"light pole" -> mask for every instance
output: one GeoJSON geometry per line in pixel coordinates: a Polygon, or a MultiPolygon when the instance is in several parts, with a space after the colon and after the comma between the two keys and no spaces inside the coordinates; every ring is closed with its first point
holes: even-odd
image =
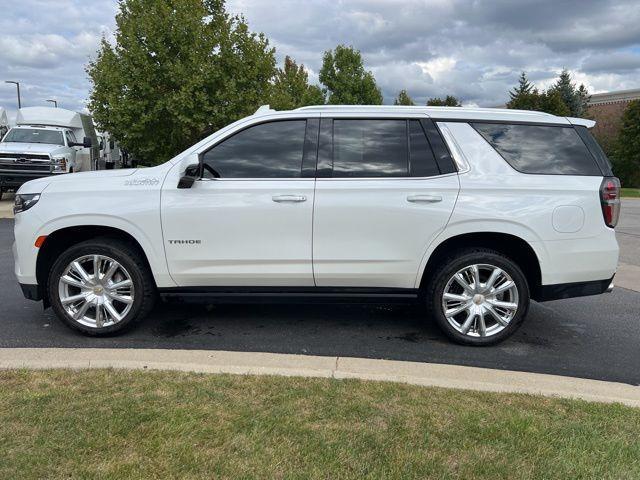
{"type": "Polygon", "coordinates": [[[51,99],[49,99],[45,101],[53,103],[55,108],[57,108],[58,107],[57,100],[51,99]]]}
{"type": "Polygon", "coordinates": [[[20,83],[16,81],[5,81],[5,83],[15,84],[17,88],[18,107],[20,110],[21,106],[20,85],[20,83]]]}

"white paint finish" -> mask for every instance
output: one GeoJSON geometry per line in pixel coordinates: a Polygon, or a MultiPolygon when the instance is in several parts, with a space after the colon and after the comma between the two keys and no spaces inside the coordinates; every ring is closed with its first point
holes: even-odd
{"type": "Polygon", "coordinates": [[[168,274],[164,252],[160,219],[160,187],[170,164],[165,164],[157,167],[135,170],[117,170],[80,173],[55,177],[47,177],[24,184],[18,192],[33,192],[37,190],[42,192],[40,201],[28,211],[16,215],[14,232],[16,240],[17,260],[16,274],[21,283],[35,284],[35,268],[38,250],[34,246],[35,240],[42,235],[47,235],[66,227],[91,225],[106,226],[121,230],[131,235],[142,247],[148,259],[158,286],[176,286],[168,274]]]}
{"type": "Polygon", "coordinates": [[[553,228],[560,233],[575,233],[580,231],[584,225],[585,215],[584,211],[581,207],[573,205],[563,205],[555,208],[553,212],[553,228]]]}
{"type": "MultiPolygon", "coordinates": [[[[456,137],[456,142],[470,165],[470,170],[460,176],[461,189],[457,205],[446,231],[438,238],[437,244],[454,235],[484,231],[510,234],[526,240],[533,248],[541,264],[543,284],[552,284],[605,279],[614,276],[618,253],[618,248],[613,229],[606,227],[603,220],[598,191],[603,177],[522,174],[514,170],[468,123],[450,122],[445,126],[456,137]],[[565,205],[579,206],[584,212],[584,225],[576,232],[558,232],[553,225],[553,213],[556,208],[565,205]]],[[[429,251],[423,262],[423,269],[428,259],[429,251]]]]}
{"type": "Polygon", "coordinates": [[[413,288],[422,256],[432,241],[445,227],[453,209],[459,189],[458,178],[455,174],[432,178],[338,179],[317,179],[314,219],[314,240],[313,251],[315,279],[317,286],[384,287],[413,288]],[[415,196],[441,197],[441,201],[431,203],[408,201],[415,196]]]}
{"type": "Polygon", "coordinates": [[[164,186],[162,197],[162,219],[167,261],[172,277],[179,286],[314,286],[311,255],[314,179],[262,180],[224,180],[196,181],[192,189],[177,189],[177,178],[172,172],[164,186]],[[200,240],[200,245],[169,244],[169,240],[200,240]],[[286,201],[292,197],[304,197],[305,201],[286,201]]]}

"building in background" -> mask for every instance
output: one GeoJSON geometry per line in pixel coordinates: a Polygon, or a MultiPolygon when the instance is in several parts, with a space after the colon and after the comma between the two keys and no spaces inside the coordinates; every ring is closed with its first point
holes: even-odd
{"type": "Polygon", "coordinates": [[[595,94],[591,95],[588,105],[588,117],[593,118],[596,122],[593,132],[597,139],[606,150],[611,146],[617,135],[621,125],[622,116],[625,109],[632,100],[640,99],[640,87],[639,89],[625,90],[595,94]]]}

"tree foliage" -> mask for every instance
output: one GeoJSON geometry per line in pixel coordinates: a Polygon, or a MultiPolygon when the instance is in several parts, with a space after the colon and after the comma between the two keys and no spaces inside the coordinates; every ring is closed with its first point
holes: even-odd
{"type": "Polygon", "coordinates": [[[109,132],[133,155],[148,164],[156,164],[165,161],[210,133],[254,111],[258,105],[267,102],[275,69],[274,51],[264,36],[251,33],[244,19],[226,12],[223,0],[121,0],[116,18],[115,44],[103,39],[96,58],[86,68],[92,84],[89,107],[101,129],[109,132]]]}
{"type": "Polygon", "coordinates": [[[582,84],[577,90],[571,80],[570,74],[564,69],[555,84],[547,90],[541,92],[528,80],[525,71],[521,74],[518,85],[509,92],[510,99],[506,108],[515,109],[540,111],[560,116],[583,116],[586,112],[586,108],[589,97],[586,87],[582,84]]]}
{"type": "Polygon", "coordinates": [[[439,97],[434,97],[427,100],[426,105],[429,106],[442,106],[461,107],[462,105],[456,97],[451,95],[447,95],[444,100],[439,97]]]}
{"type": "Polygon", "coordinates": [[[405,89],[402,89],[398,94],[394,101],[394,105],[409,106],[414,106],[415,104],[413,100],[409,95],[405,89]]]}
{"type": "Polygon", "coordinates": [[[325,103],[324,95],[320,87],[316,85],[309,85],[308,80],[308,74],[303,65],[298,66],[294,60],[287,56],[285,59],[283,68],[277,71],[274,81],[270,104],[274,108],[278,110],[289,110],[308,105],[320,105],[325,103]]]}
{"type": "Polygon", "coordinates": [[[344,45],[338,45],[333,51],[329,50],[324,53],[322,66],[319,75],[320,82],[325,86],[324,90],[329,104],[372,105],[382,104],[383,96],[377,85],[372,73],[364,69],[361,53],[352,47],[348,47],[344,45]]]}
{"type": "Polygon", "coordinates": [[[621,179],[623,186],[630,187],[640,187],[640,100],[634,100],[629,103],[623,114],[621,128],[615,146],[612,160],[614,173],[621,179]]]}

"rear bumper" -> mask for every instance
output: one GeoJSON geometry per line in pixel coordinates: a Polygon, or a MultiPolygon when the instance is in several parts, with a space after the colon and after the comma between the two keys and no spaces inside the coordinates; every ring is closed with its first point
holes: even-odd
{"type": "Polygon", "coordinates": [[[540,302],[585,296],[596,295],[604,293],[611,292],[613,288],[613,276],[609,279],[593,281],[568,283],[551,285],[545,285],[541,286],[539,293],[535,299],[540,302]]]}

